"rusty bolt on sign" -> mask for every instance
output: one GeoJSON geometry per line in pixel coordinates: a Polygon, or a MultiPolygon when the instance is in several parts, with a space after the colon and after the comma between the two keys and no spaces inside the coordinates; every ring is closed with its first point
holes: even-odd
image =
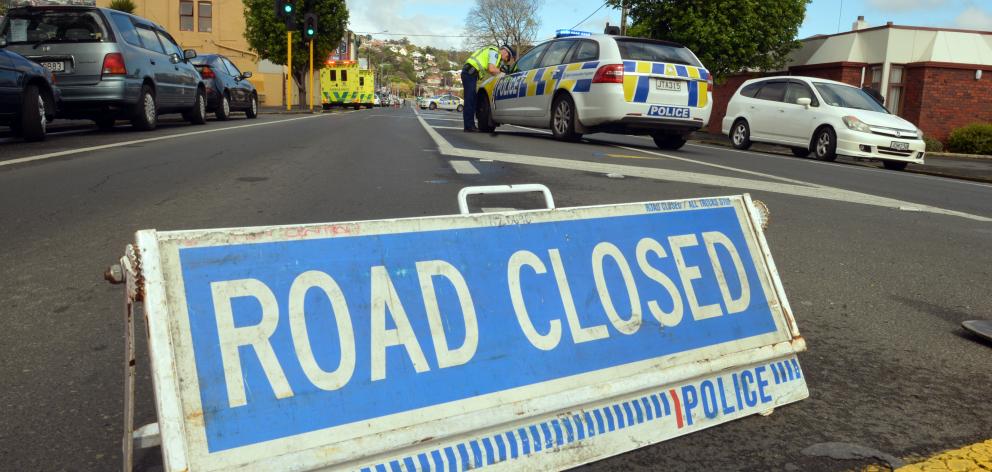
{"type": "Polygon", "coordinates": [[[121,284],[125,282],[124,271],[120,264],[113,264],[106,269],[104,273],[104,279],[113,284],[121,284]]]}

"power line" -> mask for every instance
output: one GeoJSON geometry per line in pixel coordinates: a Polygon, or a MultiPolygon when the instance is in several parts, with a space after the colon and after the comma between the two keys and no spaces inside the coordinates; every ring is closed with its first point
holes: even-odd
{"type": "Polygon", "coordinates": [[[605,1],[602,5],[570,29],[578,28],[577,27],[585,22],[599,11],[608,4],[605,1]]]}
{"type": "Polygon", "coordinates": [[[420,37],[430,37],[453,38],[462,38],[473,37],[468,35],[453,35],[431,34],[422,34],[400,33],[386,33],[364,32],[355,32],[355,34],[362,34],[385,35],[397,36],[420,37]]]}

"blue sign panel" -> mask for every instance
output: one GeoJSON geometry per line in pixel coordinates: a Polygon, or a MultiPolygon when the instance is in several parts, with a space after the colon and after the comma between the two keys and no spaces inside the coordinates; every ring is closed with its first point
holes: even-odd
{"type": "Polygon", "coordinates": [[[208,452],[216,452],[504,391],[744,339],[777,331],[762,278],[734,207],[725,199],[712,199],[712,206],[698,204],[679,212],[648,203],[643,214],[510,225],[200,247],[178,249],[208,452]]]}

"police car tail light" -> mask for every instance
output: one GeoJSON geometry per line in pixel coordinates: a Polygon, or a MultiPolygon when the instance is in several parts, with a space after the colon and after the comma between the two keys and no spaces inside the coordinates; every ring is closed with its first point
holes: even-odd
{"type": "Polygon", "coordinates": [[[216,75],[213,71],[209,66],[204,66],[200,71],[201,77],[205,79],[212,79],[216,77],[216,75]]]}
{"type": "Polygon", "coordinates": [[[624,66],[621,64],[608,64],[600,67],[596,72],[591,83],[623,83],[624,77],[624,66]]]}

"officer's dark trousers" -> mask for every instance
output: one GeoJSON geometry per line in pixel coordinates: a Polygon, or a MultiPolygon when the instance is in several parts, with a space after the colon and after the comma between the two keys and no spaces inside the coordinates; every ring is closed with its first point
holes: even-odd
{"type": "Polygon", "coordinates": [[[463,115],[464,129],[470,129],[476,128],[475,123],[475,115],[477,95],[477,85],[478,75],[474,71],[470,73],[463,69],[461,73],[461,78],[463,85],[463,94],[464,102],[463,115]]]}

